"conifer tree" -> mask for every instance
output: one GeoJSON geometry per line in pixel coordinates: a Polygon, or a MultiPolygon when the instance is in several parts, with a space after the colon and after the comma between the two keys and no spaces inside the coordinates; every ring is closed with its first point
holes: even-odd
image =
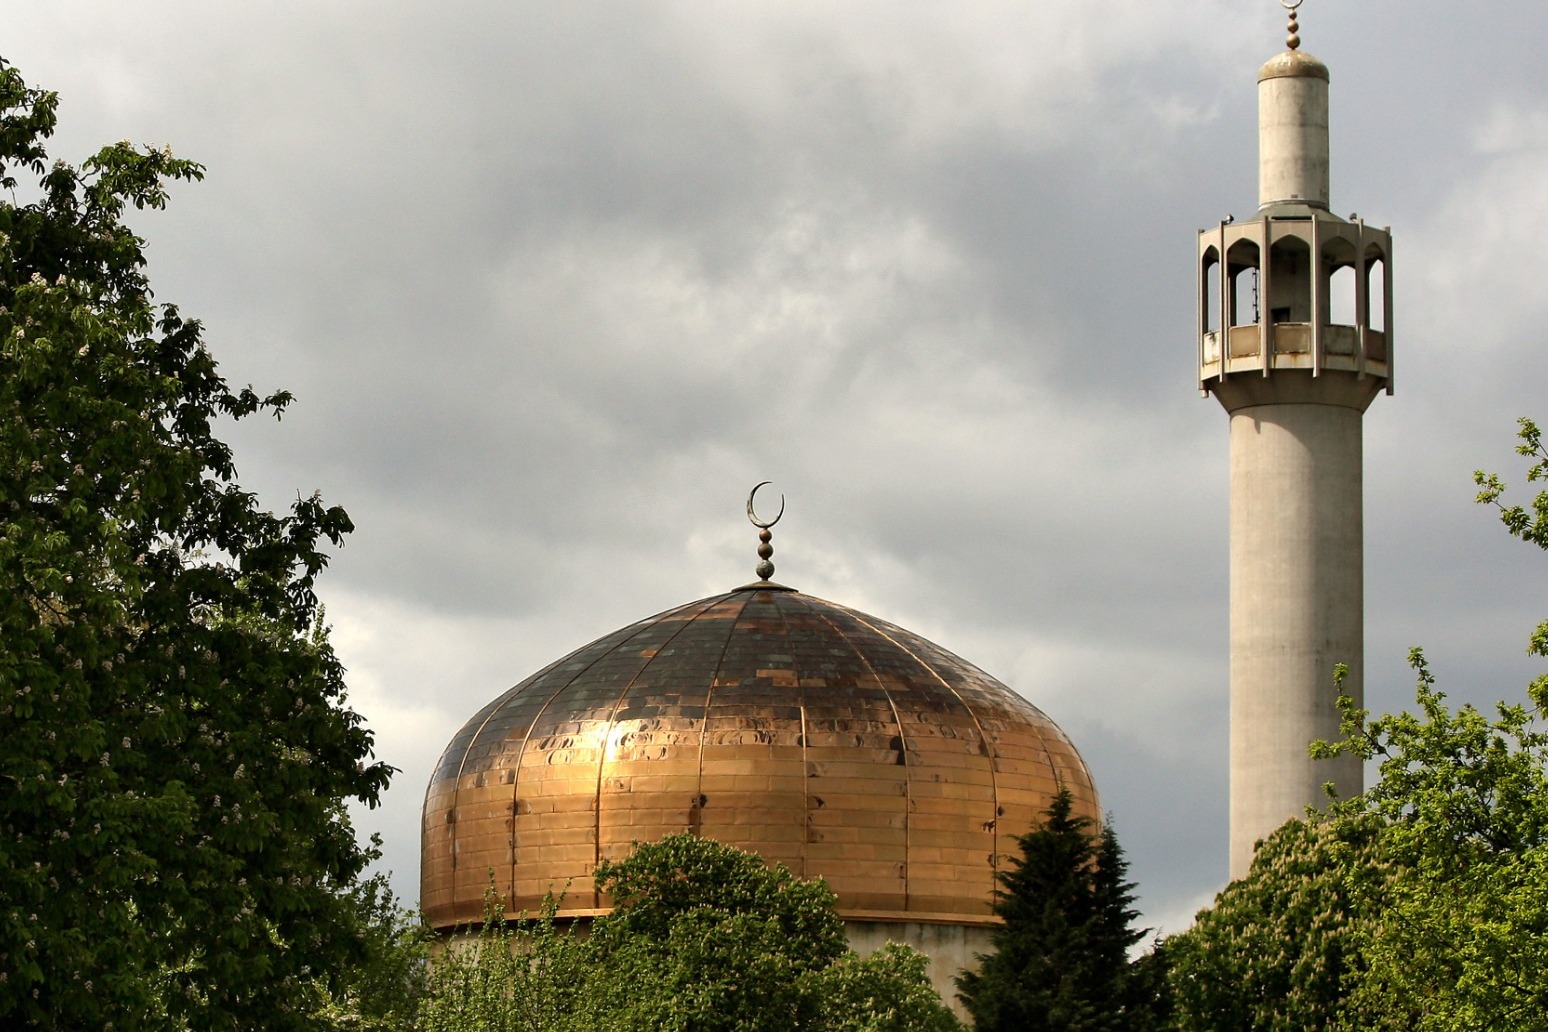
{"type": "Polygon", "coordinates": [[[1133,1032],[1151,1027],[1157,1004],[1149,963],[1143,969],[1131,964],[1127,952],[1146,932],[1133,928],[1133,885],[1126,879],[1127,864],[1110,826],[1097,831],[1090,819],[1072,814],[1072,797],[1063,790],[1053,800],[1040,826],[1018,838],[1022,856],[1011,858],[1009,870],[1001,872],[993,911],[1005,922],[993,932],[993,953],[979,956],[980,968],[957,978],[959,995],[980,1032],[1055,1030],[1062,1032],[1133,1032]]]}

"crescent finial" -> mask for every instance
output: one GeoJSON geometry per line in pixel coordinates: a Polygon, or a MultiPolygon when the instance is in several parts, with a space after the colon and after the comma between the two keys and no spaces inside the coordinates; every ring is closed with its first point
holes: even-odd
{"type": "Polygon", "coordinates": [[[772,482],[764,481],[756,485],[750,493],[747,503],[747,514],[751,523],[761,529],[768,529],[777,523],[783,514],[785,506],[785,499],[782,493],[780,497],[780,509],[773,519],[766,521],[762,521],[756,516],[754,508],[754,498],[757,491],[772,482]]]}
{"type": "Polygon", "coordinates": [[[773,552],[771,527],[783,516],[785,501],[782,493],[779,512],[770,520],[760,520],[755,513],[754,501],[757,490],[771,482],[766,481],[758,484],[750,492],[747,503],[747,514],[750,521],[760,529],[759,536],[760,543],[757,551],[760,559],[754,569],[762,582],[769,583],[775,569],[771,559],[773,552]]]}

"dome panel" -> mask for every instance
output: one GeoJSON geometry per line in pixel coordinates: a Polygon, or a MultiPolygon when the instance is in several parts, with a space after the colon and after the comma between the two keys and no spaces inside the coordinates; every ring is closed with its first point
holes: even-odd
{"type": "Polygon", "coordinates": [[[424,816],[422,907],[437,928],[478,923],[491,881],[513,913],[538,909],[546,891],[565,892],[561,916],[586,916],[609,905],[590,880],[597,861],[626,855],[634,843],[687,830],[756,852],[804,877],[824,877],[839,896],[841,913],[853,920],[987,922],[995,872],[1062,784],[1075,795],[1077,812],[1098,818],[1098,802],[1088,771],[1067,738],[1041,711],[971,664],[892,624],[788,589],[757,585],[683,606],[602,637],[525,680],[477,713],[452,739],[428,788],[424,816]]]}

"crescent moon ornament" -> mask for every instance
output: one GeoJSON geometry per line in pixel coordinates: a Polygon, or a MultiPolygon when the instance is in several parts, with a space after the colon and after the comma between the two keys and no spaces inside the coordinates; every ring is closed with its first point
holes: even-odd
{"type": "Polygon", "coordinates": [[[781,494],[779,512],[770,520],[759,519],[755,511],[755,498],[757,491],[771,482],[765,481],[756,485],[749,494],[747,505],[747,514],[751,523],[759,528],[759,545],[757,551],[760,560],[755,567],[755,571],[763,583],[770,583],[775,567],[771,560],[773,552],[771,527],[776,524],[783,515],[785,504],[785,497],[781,494]]]}
{"type": "Polygon", "coordinates": [[[1296,11],[1304,0],[1280,0],[1281,6],[1288,11],[1296,11]]]}
{"type": "Polygon", "coordinates": [[[771,520],[765,521],[760,520],[755,513],[754,506],[754,499],[757,491],[772,482],[764,481],[755,486],[750,493],[747,503],[747,516],[753,525],[766,530],[777,524],[783,514],[785,506],[785,497],[781,494],[779,511],[771,520]]]}

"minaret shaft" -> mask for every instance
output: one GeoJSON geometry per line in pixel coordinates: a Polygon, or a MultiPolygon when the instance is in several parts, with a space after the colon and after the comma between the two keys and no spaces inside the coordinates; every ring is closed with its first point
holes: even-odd
{"type": "Polygon", "coordinates": [[[1333,669],[1340,662],[1350,668],[1342,690],[1361,699],[1363,656],[1363,573],[1361,412],[1355,408],[1316,404],[1260,404],[1238,409],[1230,416],[1230,598],[1231,870],[1233,877],[1246,873],[1256,843],[1310,803],[1326,800],[1322,785],[1331,781],[1342,798],[1361,792],[1361,766],[1355,757],[1313,761],[1307,752],[1310,741],[1337,739],[1339,725],[1333,669]]]}

